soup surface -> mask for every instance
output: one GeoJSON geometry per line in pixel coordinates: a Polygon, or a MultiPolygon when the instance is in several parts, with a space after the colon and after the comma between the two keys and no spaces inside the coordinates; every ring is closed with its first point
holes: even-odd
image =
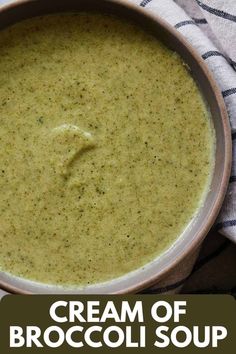
{"type": "Polygon", "coordinates": [[[207,109],[198,88],[177,54],[170,51],[156,39],[134,25],[106,15],[78,14],[52,15],[25,21],[0,32],[0,138],[1,142],[0,159],[0,266],[2,271],[45,283],[68,285],[86,285],[114,278],[141,267],[165,251],[178,237],[199,208],[209,187],[214,156],[214,134],[207,109]]]}

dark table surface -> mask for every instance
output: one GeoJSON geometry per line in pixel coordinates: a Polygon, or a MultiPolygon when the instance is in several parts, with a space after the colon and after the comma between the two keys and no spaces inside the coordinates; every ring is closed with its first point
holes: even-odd
{"type": "Polygon", "coordinates": [[[236,245],[217,232],[211,231],[206,238],[204,242],[194,270],[189,278],[185,283],[181,291],[183,293],[199,293],[208,294],[212,293],[229,294],[236,296],[236,245]]]}

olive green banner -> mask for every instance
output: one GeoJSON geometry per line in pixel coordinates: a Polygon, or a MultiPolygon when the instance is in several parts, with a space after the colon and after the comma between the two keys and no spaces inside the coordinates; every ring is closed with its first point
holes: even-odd
{"type": "Polygon", "coordinates": [[[106,296],[43,296],[26,296],[10,295],[3,298],[0,303],[0,354],[16,353],[20,354],[49,353],[103,353],[181,353],[225,353],[229,354],[235,353],[236,339],[236,303],[233,297],[221,295],[164,296],[150,295],[106,296]]]}

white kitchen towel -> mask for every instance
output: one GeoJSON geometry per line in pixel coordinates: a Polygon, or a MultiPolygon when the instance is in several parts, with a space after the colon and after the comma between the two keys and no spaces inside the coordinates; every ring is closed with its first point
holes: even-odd
{"type": "Polygon", "coordinates": [[[179,31],[195,48],[205,61],[213,73],[216,80],[222,92],[228,111],[231,123],[233,144],[233,164],[230,182],[224,204],[215,226],[219,231],[233,241],[236,242],[236,0],[135,0],[127,0],[163,18],[179,31]]]}
{"type": "MultiPolygon", "coordinates": [[[[236,242],[236,0],[127,0],[163,18],[179,31],[195,48],[200,54],[213,73],[220,88],[226,104],[230,118],[232,130],[233,148],[233,165],[231,177],[227,195],[219,217],[215,226],[220,232],[235,242],[236,242]]],[[[0,0],[0,4],[14,2],[14,0],[0,0]]]]}

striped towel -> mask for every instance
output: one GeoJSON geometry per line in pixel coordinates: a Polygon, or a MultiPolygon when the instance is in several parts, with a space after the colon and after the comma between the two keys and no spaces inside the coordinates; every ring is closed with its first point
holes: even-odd
{"type": "Polygon", "coordinates": [[[195,48],[205,61],[213,73],[216,80],[221,90],[227,107],[231,122],[233,143],[233,164],[229,187],[225,201],[215,226],[220,233],[223,234],[236,243],[236,1],[234,0],[132,0],[128,0],[131,2],[142,7],[151,12],[160,16],[179,31],[195,48]]]}

